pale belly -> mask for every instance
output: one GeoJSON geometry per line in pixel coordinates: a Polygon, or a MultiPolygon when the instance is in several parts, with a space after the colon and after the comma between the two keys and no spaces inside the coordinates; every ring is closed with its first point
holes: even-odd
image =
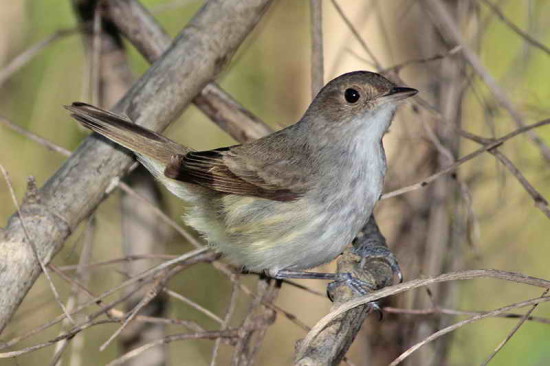
{"type": "Polygon", "coordinates": [[[328,197],[323,200],[318,197],[304,197],[296,201],[288,202],[280,202],[232,195],[219,198],[191,215],[189,223],[204,234],[209,242],[220,251],[232,262],[253,271],[267,271],[275,272],[282,269],[302,270],[312,268],[331,261],[338,256],[353,239],[369,218],[380,193],[381,188],[363,185],[352,190],[348,189],[336,191],[349,193],[328,197]]]}

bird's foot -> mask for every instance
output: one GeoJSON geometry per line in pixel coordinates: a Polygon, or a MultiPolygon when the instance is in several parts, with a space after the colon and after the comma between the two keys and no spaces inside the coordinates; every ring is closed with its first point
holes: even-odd
{"type": "Polygon", "coordinates": [[[361,258],[360,269],[364,267],[367,261],[374,261],[378,260],[386,263],[391,269],[393,273],[398,279],[398,283],[403,283],[403,275],[397,260],[397,257],[392,253],[388,247],[384,246],[372,246],[368,245],[366,246],[354,247],[352,250],[353,253],[357,255],[361,258]]]}
{"type": "MultiPolygon", "coordinates": [[[[338,287],[342,286],[346,286],[352,290],[356,295],[363,296],[377,289],[377,288],[370,283],[362,280],[356,277],[352,273],[347,272],[343,273],[336,273],[337,277],[334,281],[329,283],[327,287],[327,295],[330,300],[334,301],[332,294],[338,287]]],[[[369,312],[373,312],[378,314],[379,320],[382,320],[383,316],[383,313],[378,303],[379,302],[371,302],[367,304],[369,312]]]]}

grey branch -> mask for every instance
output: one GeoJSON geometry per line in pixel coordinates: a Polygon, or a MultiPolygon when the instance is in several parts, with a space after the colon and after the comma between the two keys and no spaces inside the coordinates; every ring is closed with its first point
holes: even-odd
{"type": "MultiPolygon", "coordinates": [[[[360,329],[368,313],[368,305],[361,305],[341,315],[320,331],[305,347],[299,346],[295,365],[302,366],[336,365],[341,362],[360,329]]],[[[375,257],[365,257],[360,254],[363,249],[375,247],[382,249],[387,249],[385,238],[381,235],[373,215],[355,240],[352,247],[348,248],[338,261],[338,271],[352,273],[362,280],[373,285],[377,289],[393,284],[393,271],[387,262],[375,257]]],[[[347,286],[339,286],[332,294],[334,302],[333,310],[355,296],[347,286]]]]}
{"type": "MultiPolygon", "coordinates": [[[[210,0],[197,14],[158,61],[133,86],[119,103],[114,107],[114,111],[126,113],[135,122],[157,131],[162,130],[183,111],[206,84],[218,74],[259,19],[269,4],[270,0],[252,0],[232,1],[210,0]]],[[[66,239],[81,221],[90,215],[132,163],[130,156],[93,135],[87,138],[76,151],[39,191],[37,199],[25,202],[21,207],[30,235],[36,246],[39,256],[47,264],[60,249],[66,239]]],[[[14,312],[40,273],[40,269],[27,240],[18,216],[12,215],[5,230],[0,231],[0,331],[4,328],[14,312]]]]}
{"type": "MultiPolygon", "coordinates": [[[[110,18],[117,27],[149,62],[155,62],[170,45],[172,41],[170,37],[147,10],[137,0],[108,0],[108,10],[110,18]]],[[[214,122],[239,142],[244,142],[260,138],[272,132],[268,126],[249,112],[224,91],[214,82],[209,82],[194,99],[193,103],[214,122]]]]}

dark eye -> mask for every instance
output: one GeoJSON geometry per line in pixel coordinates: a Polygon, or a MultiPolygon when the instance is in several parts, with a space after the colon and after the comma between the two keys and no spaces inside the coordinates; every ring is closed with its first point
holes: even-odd
{"type": "Polygon", "coordinates": [[[360,95],[358,91],[354,89],[350,88],[348,88],[347,90],[346,88],[344,95],[347,102],[351,103],[355,103],[360,99],[360,95]]]}

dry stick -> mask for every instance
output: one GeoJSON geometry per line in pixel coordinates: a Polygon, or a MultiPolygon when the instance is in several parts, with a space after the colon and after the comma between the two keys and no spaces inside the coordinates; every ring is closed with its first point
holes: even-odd
{"type": "MultiPolygon", "coordinates": [[[[183,228],[146,199],[140,195],[134,190],[123,182],[119,182],[119,185],[122,190],[145,203],[164,221],[172,227],[193,245],[198,248],[203,248],[203,246],[183,228]]],[[[4,122],[9,127],[39,143],[55,151],[65,155],[69,156],[71,152],[53,143],[22,128],[8,120],[0,118],[0,122],[4,122]]],[[[211,312],[198,304],[186,298],[181,295],[169,290],[164,291],[169,295],[175,297],[201,312],[202,312],[216,321],[222,323],[221,319],[211,312]]],[[[114,263],[117,261],[127,261],[127,258],[123,258],[118,260],[105,261],[104,264],[114,263]]],[[[156,257],[172,259],[175,256],[158,256],[156,257]]],[[[72,268],[72,266],[65,266],[68,268],[72,268]]],[[[149,259],[151,256],[147,256],[149,259]]]]}
{"type": "MultiPolygon", "coordinates": [[[[151,63],[155,62],[171,44],[172,40],[166,31],[161,27],[150,13],[137,0],[108,0],[108,13],[111,20],[140,53],[151,63]]],[[[243,107],[214,82],[209,82],[194,99],[193,103],[214,122],[239,142],[244,142],[254,140],[273,132],[271,128],[243,107]]]]}
{"type": "MultiPolygon", "coordinates": [[[[221,331],[224,331],[228,329],[231,318],[236,308],[237,300],[238,300],[239,288],[240,283],[237,277],[232,286],[232,292],[229,303],[227,307],[226,314],[223,320],[221,327],[221,331]]],[[[210,366],[215,366],[218,353],[221,342],[221,338],[217,338],[215,342],[212,352],[210,366]]]]}
{"type": "Polygon", "coordinates": [[[90,322],[74,328],[69,331],[50,340],[46,342],[21,349],[21,350],[0,353],[0,359],[16,357],[26,354],[54,344],[60,341],[73,337],[80,332],[92,326],[103,324],[112,323],[114,320],[100,320],[98,321],[90,322]]]}
{"type": "Polygon", "coordinates": [[[71,151],[60,146],[48,140],[33,133],[14,123],[8,119],[0,115],[0,124],[1,124],[24,136],[37,143],[45,147],[50,150],[58,153],[65,156],[71,156],[71,151]]]}
{"type": "Polygon", "coordinates": [[[383,69],[382,68],[381,64],[378,60],[353,25],[349,19],[345,14],[342,9],[335,0],[331,0],[333,5],[340,16],[352,33],[355,38],[360,44],[361,46],[366,52],[374,63],[377,70],[383,69]]]}
{"type": "Polygon", "coordinates": [[[417,279],[404,283],[384,288],[367,295],[353,299],[339,306],[321,319],[317,323],[308,334],[301,344],[298,353],[300,354],[308,347],[310,342],[329,324],[337,317],[354,308],[382,298],[397,294],[417,288],[426,286],[437,283],[459,280],[467,280],[477,278],[493,278],[545,288],[550,288],[550,281],[526,275],[519,273],[495,270],[471,270],[465,271],[449,273],[434,277],[425,279],[417,279]]]}
{"type": "MultiPolygon", "coordinates": [[[[166,261],[143,272],[106,291],[90,300],[82,304],[73,310],[70,314],[75,314],[105,298],[117,292],[118,291],[136,283],[145,281],[145,278],[153,276],[159,272],[178,264],[183,265],[183,264],[190,265],[214,258],[213,253],[208,253],[206,247],[188,252],[172,260],[166,261]]],[[[26,335],[18,337],[5,343],[0,345],[0,349],[4,349],[12,346],[20,341],[29,337],[61,321],[65,318],[65,315],[61,315],[43,325],[34,329],[26,335]]],[[[104,313],[104,309],[109,309],[109,306],[106,306],[98,312],[104,313]]],[[[123,301],[130,295],[123,297],[123,301]]],[[[70,281],[74,283],[74,279],[70,281]]]]}
{"type": "Polygon", "coordinates": [[[5,66],[0,71],[0,86],[15,73],[28,63],[43,50],[57,41],[80,31],[80,28],[70,28],[68,29],[60,30],[31,46],[14,58],[5,66]]]}
{"type": "Polygon", "coordinates": [[[540,209],[549,219],[550,217],[550,207],[548,206],[548,202],[531,184],[525,177],[517,167],[512,163],[510,159],[497,149],[494,149],[489,152],[494,155],[513,175],[520,183],[528,193],[533,199],[536,207],[540,209]]]}
{"type": "MultiPolygon", "coordinates": [[[[95,222],[95,216],[92,216],[86,225],[83,239],[82,250],[76,272],[76,281],[80,283],[87,284],[89,280],[89,270],[85,267],[89,262],[91,258],[95,231],[96,227],[95,222]]],[[[53,366],[59,365],[59,361],[62,356],[64,351],[69,344],[70,339],[66,339],[57,344],[54,351],[54,357],[50,364],[53,366]]],[[[71,294],[67,303],[67,308],[70,312],[75,305],[83,301],[79,289],[76,285],[72,285],[71,294]]],[[[73,342],[72,353],[73,357],[79,357],[83,343],[81,337],[79,342],[73,342]]],[[[63,328],[67,328],[67,325],[63,323],[63,328]]]]}
{"type": "MultiPolygon", "coordinates": [[[[56,301],[69,321],[75,325],[75,322],[68,312],[65,306],[62,302],[59,294],[44,263],[38,254],[37,249],[34,242],[30,237],[29,233],[26,226],[25,219],[21,211],[21,209],[16,197],[9,175],[7,171],[1,163],[0,166],[0,170],[2,173],[8,188],[12,202],[15,207],[22,227],[27,240],[36,259],[37,260],[42,271],[45,275],[47,281],[56,301]]],[[[36,192],[30,192],[30,194],[35,195],[36,192]]]]}
{"type": "MultiPolygon", "coordinates": [[[[489,88],[497,101],[510,115],[518,127],[524,127],[525,123],[522,117],[506,94],[486,69],[479,58],[472,49],[468,47],[461,34],[459,27],[443,3],[438,0],[422,0],[429,12],[434,15],[433,20],[436,26],[443,35],[457,45],[462,46],[462,54],[466,60],[489,88]]],[[[539,149],[543,157],[550,163],[550,149],[538,135],[531,130],[527,135],[539,149]]]]}
{"type": "MultiPolygon", "coordinates": [[[[58,269],[55,265],[49,264],[48,267],[56,274],[62,279],[68,283],[76,289],[85,294],[92,300],[98,296],[94,294],[87,288],[87,286],[77,279],[72,278],[68,276],[58,269]]],[[[106,316],[112,319],[114,314],[110,311],[104,306],[104,301],[99,300],[95,303],[102,309],[106,316]]]]}
{"type": "MultiPolygon", "coordinates": [[[[489,363],[494,357],[504,346],[515,334],[519,329],[528,319],[539,304],[535,302],[532,306],[521,319],[505,338],[481,365],[481,366],[485,366],[489,364],[489,363]]],[[[544,298],[548,294],[549,290],[547,288],[539,298],[544,298]]]]}
{"type": "Polygon", "coordinates": [[[142,202],[146,204],[153,212],[155,214],[164,222],[175,230],[185,239],[196,248],[203,248],[204,246],[184,228],[179,224],[163,212],[160,208],[156,206],[147,199],[139,194],[133,189],[124,182],[119,182],[119,186],[121,190],[142,202]]]}
{"type": "Polygon", "coordinates": [[[322,0],[310,0],[311,26],[311,91],[312,99],[315,97],[324,84],[324,68],[323,45],[322,13],[322,0]]]}
{"type": "MultiPolygon", "coordinates": [[[[202,248],[203,246],[184,228],[163,212],[156,206],[125,183],[121,181],[117,181],[117,186],[126,193],[146,204],[159,218],[175,230],[190,243],[197,248],[202,248]]],[[[51,150],[66,156],[70,156],[72,152],[50,141],[27,130],[16,124],[4,117],[0,116],[0,123],[13,130],[23,135],[33,141],[51,150]]]]}
{"type": "Polygon", "coordinates": [[[385,199],[393,197],[425,187],[439,177],[455,170],[461,165],[470,160],[478,156],[484,152],[489,151],[498,147],[508,140],[518,135],[538,127],[550,124],[550,119],[546,119],[533,124],[524,126],[513,131],[497,139],[492,140],[493,142],[489,143],[469,154],[457,160],[456,162],[426,178],[419,182],[382,195],[381,199],[385,199]]]}
{"type": "MultiPolygon", "coordinates": [[[[466,311],[451,309],[436,307],[438,308],[424,309],[408,309],[389,307],[384,307],[383,310],[385,313],[389,313],[409,315],[425,316],[434,315],[441,315],[439,314],[448,315],[477,315],[484,314],[487,312],[473,311],[466,311]]],[[[523,314],[511,313],[505,313],[497,315],[499,318],[503,318],[514,319],[522,318],[525,316],[523,314]]],[[[550,319],[548,318],[530,316],[526,318],[529,321],[537,322],[545,324],[550,324],[550,319]]]]}
{"type": "Polygon", "coordinates": [[[395,366],[399,364],[422,346],[439,338],[442,336],[473,322],[487,318],[498,316],[498,315],[513,309],[550,301],[550,297],[539,297],[536,298],[516,303],[482,314],[470,318],[456,323],[440,330],[434,333],[422,341],[411,347],[390,363],[389,366],[395,366]]]}
{"type": "MultiPolygon", "coordinates": [[[[168,260],[177,257],[176,255],[160,254],[145,254],[141,255],[130,255],[113,259],[91,263],[82,267],[88,270],[97,269],[103,266],[118,264],[125,262],[128,262],[142,260],[159,259],[168,260]]],[[[58,269],[63,272],[76,270],[79,265],[67,265],[63,266],[59,266],[58,269]]]]}
{"type": "MultiPolygon", "coordinates": [[[[117,322],[122,318],[113,320],[108,319],[93,321],[89,321],[83,324],[76,326],[67,332],[60,335],[46,342],[27,347],[20,350],[0,353],[0,359],[10,358],[20,356],[52,345],[63,340],[72,338],[73,337],[84,330],[96,325],[107,324],[117,322]]],[[[167,324],[183,325],[188,327],[187,323],[193,323],[188,321],[180,321],[173,319],[154,318],[141,316],[137,316],[136,320],[140,320],[156,322],[161,322],[167,324]]],[[[108,305],[111,307],[126,300],[128,296],[127,295],[121,299],[119,299],[108,305]]],[[[205,330],[199,327],[199,329],[193,329],[197,332],[206,332],[205,330]]],[[[94,315],[97,316],[98,312],[94,315]]]]}
{"type": "MultiPolygon", "coordinates": [[[[497,148],[488,150],[492,155],[504,165],[519,182],[533,199],[536,207],[540,209],[546,216],[550,218],[550,209],[548,206],[548,202],[541,193],[537,191],[516,166],[499,150],[497,148]]],[[[485,146],[496,140],[481,137],[463,130],[459,130],[461,136],[485,146]]],[[[438,115],[439,119],[443,117],[438,115]]]]}
{"type": "MultiPolygon", "coordinates": [[[[293,323],[304,330],[309,331],[311,328],[304,323],[299,320],[297,316],[279,307],[273,303],[267,302],[260,299],[264,305],[273,310],[280,313],[293,323]]],[[[248,296],[255,299],[259,297],[254,293],[248,287],[243,284],[239,282],[239,288],[248,296]]],[[[322,295],[323,298],[326,298],[326,295],[322,295]]],[[[282,281],[285,282],[287,281],[282,281]]]]}
{"type": "Polygon", "coordinates": [[[107,341],[102,344],[99,349],[100,351],[104,351],[108,346],[128,325],[138,314],[138,312],[144,308],[147,305],[155,298],[165,285],[168,280],[175,274],[181,270],[177,267],[164,274],[160,274],[160,277],[152,284],[151,288],[134,308],[130,311],[128,315],[120,327],[109,337],[107,341]]]}
{"type": "Polygon", "coordinates": [[[541,42],[535,39],[530,35],[526,32],[521,29],[508,19],[504,14],[499,8],[499,7],[494,4],[488,0],[481,0],[481,2],[491,9],[492,12],[504,23],[513,31],[533,46],[541,50],[550,56],[550,48],[545,45],[541,42]]]}
{"type": "Polygon", "coordinates": [[[398,72],[402,69],[409,66],[417,64],[422,64],[438,60],[444,59],[459,53],[462,47],[459,45],[443,53],[439,53],[429,57],[414,59],[406,61],[396,65],[379,70],[379,72],[383,74],[393,72],[398,72]]]}
{"type": "Polygon", "coordinates": [[[108,363],[106,366],[113,366],[120,365],[132,358],[137,356],[148,349],[159,345],[166,344],[176,341],[183,340],[200,339],[232,338],[238,336],[238,331],[231,329],[224,331],[208,331],[189,334],[176,334],[165,337],[146,344],[133,350],[114,360],[108,363]]]}
{"type": "MultiPolygon", "coordinates": [[[[490,153],[506,167],[525,189],[535,202],[535,207],[539,208],[546,216],[550,217],[550,209],[548,206],[548,201],[534,188],[517,167],[515,167],[511,161],[496,148],[487,151],[490,153]]],[[[482,137],[464,130],[460,129],[446,121],[439,111],[431,106],[421,99],[416,99],[419,101],[419,105],[423,107],[428,111],[433,114],[441,121],[452,128],[456,130],[459,135],[474,142],[484,145],[489,144],[495,140],[482,137]]]]}
{"type": "Polygon", "coordinates": [[[275,321],[274,311],[263,304],[267,303],[271,303],[278,293],[278,286],[275,286],[275,281],[268,281],[264,279],[257,282],[257,289],[256,294],[253,298],[248,311],[247,315],[243,321],[239,333],[239,337],[234,350],[231,365],[236,366],[249,366],[253,364],[254,357],[265,334],[267,327],[275,321]]]}
{"type": "MultiPolygon", "coordinates": [[[[163,55],[134,85],[113,110],[117,113],[124,111],[137,123],[156,131],[164,129],[189,103],[211,79],[215,78],[259,20],[269,4],[270,0],[242,0],[238,2],[211,0],[206,3],[163,55]]],[[[126,154],[94,136],[89,136],[80,147],[48,181],[40,191],[41,204],[32,206],[33,224],[31,233],[43,259],[49,259],[61,248],[65,240],[81,221],[87,217],[106,196],[105,191],[115,181],[121,177],[133,160],[126,154]]],[[[14,266],[10,259],[0,255],[0,266],[5,269],[0,277],[0,298],[5,300],[0,308],[0,329],[3,329],[38,276],[39,264],[32,253],[26,253],[21,245],[15,246],[15,241],[27,240],[16,216],[12,216],[6,228],[0,232],[0,249],[14,248],[14,255],[21,255],[20,266],[14,266]]],[[[20,207],[22,212],[30,211],[30,205],[25,204],[20,207]]]]}
{"type": "Polygon", "coordinates": [[[223,320],[218,316],[209,310],[205,308],[197,303],[182,295],[174,291],[167,289],[162,290],[168,295],[186,304],[210,318],[219,324],[223,324],[223,320]]]}
{"type": "MultiPolygon", "coordinates": [[[[11,339],[9,341],[5,342],[0,345],[0,350],[10,348],[22,341],[62,321],[66,318],[63,314],[54,319],[38,327],[33,329],[25,334],[11,339]]],[[[43,348],[66,338],[74,336],[72,332],[74,330],[93,323],[93,320],[104,313],[103,309],[87,316],[87,320],[85,323],[76,325],[73,329],[61,336],[56,337],[53,342],[49,341],[42,344],[43,348]]],[[[113,307],[127,299],[129,294],[106,305],[105,309],[110,312],[113,307]]],[[[89,304],[85,304],[72,311],[73,315],[84,309],[89,304]]],[[[0,358],[5,358],[10,357],[5,353],[0,353],[0,358]]],[[[116,320],[109,319],[109,321],[119,321],[119,319],[113,318],[116,320]]],[[[31,346],[30,352],[35,349],[35,346],[31,346]]],[[[148,281],[141,281],[145,283],[148,281]]]]}

